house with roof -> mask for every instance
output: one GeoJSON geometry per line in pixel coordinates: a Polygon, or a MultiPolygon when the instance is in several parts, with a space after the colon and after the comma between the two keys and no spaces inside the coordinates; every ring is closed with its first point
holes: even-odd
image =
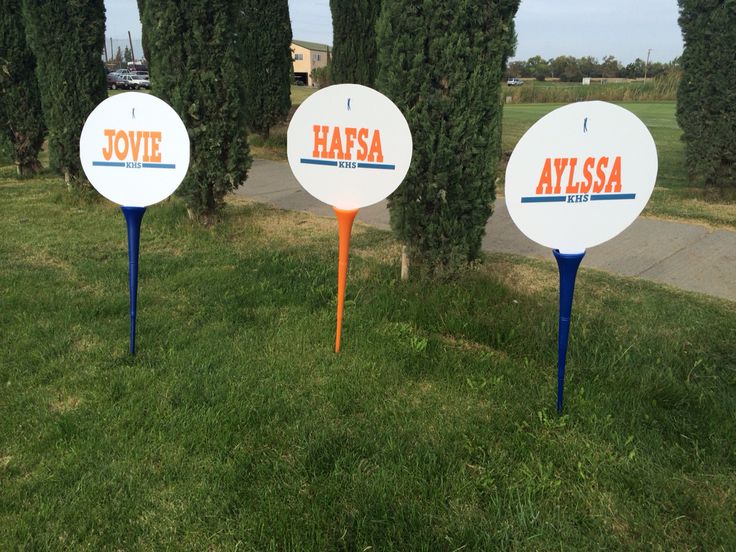
{"type": "Polygon", "coordinates": [[[314,84],[311,75],[313,69],[324,67],[328,64],[330,56],[331,47],[328,45],[298,40],[293,40],[291,44],[293,64],[294,79],[312,87],[314,84]]]}

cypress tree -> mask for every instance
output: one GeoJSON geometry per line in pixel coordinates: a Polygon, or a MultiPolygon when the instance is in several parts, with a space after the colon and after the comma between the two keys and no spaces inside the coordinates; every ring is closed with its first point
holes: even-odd
{"type": "Polygon", "coordinates": [[[679,20],[684,40],[684,49],[681,62],[683,72],[677,98],[677,120],[683,131],[687,166],[691,177],[705,185],[710,195],[724,195],[733,196],[736,191],[736,62],[736,2],[709,0],[679,0],[680,12],[679,20]]]}
{"type": "Polygon", "coordinates": [[[249,129],[268,138],[270,128],[275,124],[286,119],[291,108],[290,87],[292,72],[292,54],[291,49],[292,33],[289,12],[288,0],[243,0],[241,9],[243,60],[243,75],[245,86],[245,102],[246,118],[249,129]]]}
{"type": "Polygon", "coordinates": [[[0,131],[4,136],[4,142],[9,143],[13,161],[16,165],[19,177],[30,174],[40,169],[38,154],[43,143],[45,128],[40,97],[35,71],[36,66],[35,59],[26,42],[25,33],[20,0],[0,0],[0,131]]]}
{"type": "Polygon", "coordinates": [[[177,192],[186,202],[190,216],[205,223],[211,223],[224,201],[225,195],[245,182],[251,162],[247,140],[244,106],[244,90],[241,59],[241,41],[239,35],[239,4],[224,0],[194,0],[186,3],[169,0],[146,0],[141,18],[148,46],[149,66],[154,93],[169,103],[179,114],[188,130],[191,144],[190,170],[177,192]]]}
{"type": "Polygon", "coordinates": [[[404,182],[389,199],[392,227],[406,247],[409,258],[431,270],[452,270],[477,258],[495,196],[495,184],[500,159],[502,106],[500,100],[500,88],[506,62],[515,47],[514,17],[520,0],[426,0],[419,5],[405,0],[383,0],[383,9],[377,25],[379,72],[377,87],[397,104],[406,117],[413,135],[414,149],[412,165],[404,182]]]}
{"type": "Polygon", "coordinates": [[[334,83],[354,83],[374,87],[377,72],[377,57],[376,24],[381,8],[381,0],[330,0],[333,26],[333,43],[331,75],[334,83]]]}
{"type": "Polygon", "coordinates": [[[23,11],[28,41],[36,59],[36,72],[41,94],[41,101],[47,126],[51,166],[63,173],[70,189],[84,178],[79,157],[79,141],[82,128],[90,112],[107,97],[107,86],[101,54],[104,46],[105,12],[103,0],[91,0],[84,2],[68,0],[56,0],[52,2],[37,0],[23,0],[23,11]]]}

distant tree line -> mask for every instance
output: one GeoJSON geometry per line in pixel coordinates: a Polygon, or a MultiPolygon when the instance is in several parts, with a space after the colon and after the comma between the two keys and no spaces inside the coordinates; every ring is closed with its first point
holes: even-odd
{"type": "Polygon", "coordinates": [[[626,65],[610,55],[600,60],[592,56],[587,56],[578,58],[571,56],[562,56],[546,59],[540,56],[534,56],[525,61],[519,60],[510,62],[506,71],[507,77],[533,78],[542,81],[548,78],[556,78],[564,82],[580,82],[584,77],[599,78],[626,78],[633,79],[655,77],[680,67],[680,57],[666,63],[658,62],[647,62],[639,58],[626,65]]]}

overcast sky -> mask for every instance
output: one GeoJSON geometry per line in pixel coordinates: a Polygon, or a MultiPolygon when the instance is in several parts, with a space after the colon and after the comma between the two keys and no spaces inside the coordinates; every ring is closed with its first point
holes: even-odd
{"type": "MultiPolygon", "coordinates": [[[[645,59],[650,48],[651,60],[668,62],[682,53],[682,39],[677,21],[678,11],[677,0],[522,0],[516,19],[518,45],[515,59],[525,59],[537,55],[547,58],[568,55],[579,57],[589,55],[599,58],[610,54],[627,64],[637,58],[645,59]]],[[[296,39],[332,44],[332,32],[329,0],[289,0],[293,34],[296,39]]],[[[136,0],[105,0],[107,11],[107,38],[124,39],[130,30],[134,40],[139,39],[141,33],[136,0]]]]}

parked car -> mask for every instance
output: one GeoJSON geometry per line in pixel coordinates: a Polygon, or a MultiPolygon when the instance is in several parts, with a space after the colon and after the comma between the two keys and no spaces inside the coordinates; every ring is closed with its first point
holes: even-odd
{"type": "Polygon", "coordinates": [[[134,90],[143,89],[150,89],[150,81],[148,77],[144,77],[139,75],[132,74],[125,77],[129,89],[136,89],[134,90]]]}
{"type": "Polygon", "coordinates": [[[107,84],[108,88],[113,90],[120,89],[127,89],[128,84],[125,77],[114,72],[107,75],[107,84]]]}
{"type": "Polygon", "coordinates": [[[507,85],[510,86],[520,86],[524,84],[524,83],[521,79],[517,78],[509,78],[507,81],[507,85]]]}

